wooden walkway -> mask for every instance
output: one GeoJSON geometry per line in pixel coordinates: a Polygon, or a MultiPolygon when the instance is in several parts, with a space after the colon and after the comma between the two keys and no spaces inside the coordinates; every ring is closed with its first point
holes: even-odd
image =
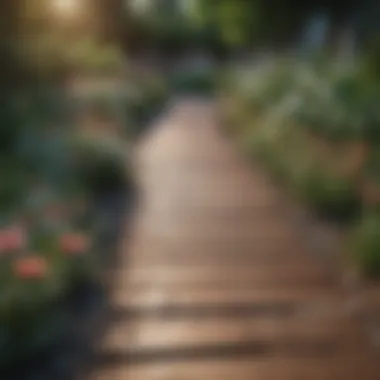
{"type": "Polygon", "coordinates": [[[302,236],[301,228],[290,217],[279,191],[258,169],[250,167],[217,131],[212,106],[197,101],[182,101],[177,104],[144,141],[138,153],[139,170],[143,200],[134,224],[132,238],[125,243],[123,262],[116,274],[117,284],[112,300],[115,310],[113,326],[99,346],[99,366],[89,378],[95,380],[380,380],[379,361],[361,325],[349,313],[339,279],[328,263],[318,259],[302,236]]]}

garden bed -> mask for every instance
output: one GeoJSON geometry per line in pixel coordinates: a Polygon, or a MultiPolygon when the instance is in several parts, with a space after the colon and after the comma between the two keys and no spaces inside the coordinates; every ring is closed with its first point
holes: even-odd
{"type": "MultiPolygon", "coordinates": [[[[269,172],[276,184],[284,188],[298,211],[296,217],[308,243],[323,258],[329,260],[328,264],[342,282],[348,312],[360,319],[374,344],[380,347],[380,206],[380,146],[376,130],[380,125],[373,107],[373,85],[369,91],[366,83],[357,83],[358,78],[344,78],[343,83],[329,83],[319,96],[322,104],[318,104],[318,83],[311,84],[311,92],[315,95],[309,99],[310,91],[293,87],[289,81],[283,86],[276,75],[265,76],[253,67],[251,74],[239,82],[236,76],[223,84],[222,102],[220,107],[222,131],[234,139],[250,159],[255,158],[269,172]],[[265,91],[266,83],[272,79],[272,86],[276,87],[276,81],[280,83],[272,95],[265,91]],[[330,105],[325,106],[323,100],[325,95],[330,105]]],[[[323,73],[316,77],[324,82],[323,73]]],[[[279,63],[280,71],[285,69],[279,63]]],[[[294,71],[298,70],[295,64],[294,71]]]]}
{"type": "Polygon", "coordinates": [[[75,114],[62,93],[52,102],[51,93],[47,90],[38,99],[34,89],[31,93],[18,95],[16,104],[10,105],[8,117],[19,127],[8,131],[7,149],[2,160],[2,173],[8,173],[0,188],[1,217],[0,224],[0,259],[2,264],[0,274],[1,289],[0,296],[0,378],[20,380],[43,379],[69,379],[90,355],[93,339],[99,339],[107,319],[107,293],[111,284],[103,281],[117,262],[117,247],[121,233],[126,233],[124,224],[132,212],[136,197],[129,151],[126,143],[101,124],[97,134],[78,134],[75,114]]]}
{"type": "Polygon", "coordinates": [[[380,245],[380,235],[375,227],[380,219],[378,207],[379,193],[378,177],[380,172],[379,147],[376,131],[380,125],[374,101],[378,92],[373,83],[366,82],[359,68],[330,69],[327,64],[324,71],[310,64],[287,61],[260,67],[253,67],[249,73],[232,73],[223,85],[223,111],[224,127],[228,133],[242,143],[249,154],[259,158],[278,181],[288,188],[309,206],[319,216],[345,224],[349,235],[355,235],[356,244],[351,239],[346,256],[351,258],[364,276],[376,277],[380,276],[380,245]]]}
{"type": "MultiPolygon", "coordinates": [[[[48,380],[53,378],[58,379],[68,379],[75,375],[78,370],[89,357],[94,339],[99,339],[105,326],[108,312],[107,303],[107,293],[113,284],[107,283],[102,285],[97,281],[85,281],[76,284],[69,289],[62,299],[58,300],[54,314],[45,320],[43,326],[36,331],[38,339],[42,337],[45,332],[45,340],[31,342],[30,346],[25,345],[22,351],[16,346],[12,356],[9,347],[1,354],[0,371],[1,378],[11,378],[15,380],[30,379],[48,380]]],[[[110,271],[117,263],[117,246],[120,241],[121,233],[125,233],[124,227],[133,210],[135,198],[132,192],[120,192],[115,194],[107,194],[97,201],[92,208],[92,215],[106,217],[107,229],[99,231],[97,257],[102,263],[102,272],[110,271]]],[[[22,341],[14,344],[26,343],[22,341]]]]}

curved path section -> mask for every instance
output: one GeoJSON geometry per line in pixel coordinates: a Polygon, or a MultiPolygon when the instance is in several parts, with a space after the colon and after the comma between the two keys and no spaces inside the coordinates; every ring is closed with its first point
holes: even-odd
{"type": "Polygon", "coordinates": [[[144,141],[138,152],[138,161],[143,200],[134,224],[132,238],[125,244],[123,260],[117,273],[117,286],[112,298],[114,309],[112,327],[98,349],[98,367],[91,376],[93,380],[380,380],[378,360],[360,324],[350,315],[337,274],[328,262],[320,260],[309,246],[300,227],[292,218],[279,190],[257,169],[248,165],[226,140],[218,134],[212,105],[192,100],[184,100],[177,103],[144,141]]]}

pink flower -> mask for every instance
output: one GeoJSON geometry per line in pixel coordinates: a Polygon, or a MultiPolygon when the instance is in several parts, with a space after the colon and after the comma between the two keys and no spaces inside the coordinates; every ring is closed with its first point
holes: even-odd
{"type": "Polygon", "coordinates": [[[26,247],[26,233],[24,229],[20,227],[10,227],[6,229],[1,231],[0,232],[0,252],[8,252],[20,250],[26,247]]]}
{"type": "Polygon", "coordinates": [[[61,249],[64,253],[71,254],[75,254],[73,255],[84,253],[89,249],[90,243],[89,239],[84,235],[83,234],[73,233],[67,233],[69,234],[62,235],[60,238],[59,244],[61,249]]]}
{"type": "Polygon", "coordinates": [[[16,276],[22,279],[40,279],[46,276],[48,268],[47,261],[42,257],[37,255],[28,257],[25,258],[21,258],[15,261],[14,264],[13,269],[16,276]]]}

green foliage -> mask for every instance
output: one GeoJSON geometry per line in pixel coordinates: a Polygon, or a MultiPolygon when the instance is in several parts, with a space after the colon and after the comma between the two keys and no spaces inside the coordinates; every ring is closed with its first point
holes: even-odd
{"type": "Polygon", "coordinates": [[[235,46],[244,45],[252,41],[254,29],[259,20],[258,6],[258,2],[249,2],[242,0],[244,1],[219,1],[219,3],[215,10],[215,16],[216,22],[220,27],[221,34],[223,39],[228,45],[235,46]]]}
{"type": "Polygon", "coordinates": [[[3,163],[0,168],[0,172],[6,179],[6,181],[2,181],[0,185],[0,208],[2,211],[2,213],[8,213],[17,208],[20,200],[25,195],[27,190],[27,186],[28,171],[19,167],[16,165],[7,163],[3,163]]]}
{"type": "Polygon", "coordinates": [[[331,217],[335,219],[342,220],[352,219],[355,216],[357,216],[361,206],[358,192],[354,181],[340,176],[334,173],[329,173],[326,168],[320,168],[316,167],[304,173],[305,176],[300,183],[300,190],[303,197],[317,212],[323,216],[331,217]]]}
{"type": "Polygon", "coordinates": [[[238,1],[223,0],[212,2],[201,0],[196,1],[196,7],[194,15],[194,19],[206,30],[210,27],[217,35],[221,36],[222,41],[227,45],[232,47],[243,46],[250,43],[255,39],[260,23],[260,3],[257,1],[252,1],[236,0],[238,1]]]}
{"type": "Polygon", "coordinates": [[[377,278],[380,274],[379,204],[380,200],[379,173],[379,133],[380,121],[377,104],[379,86],[376,78],[366,64],[362,62],[354,68],[328,61],[321,64],[291,62],[282,60],[271,64],[258,65],[253,69],[231,73],[223,88],[238,106],[233,118],[235,122],[243,125],[235,130],[246,140],[249,152],[262,160],[272,173],[303,199],[318,215],[339,221],[356,221],[368,205],[369,212],[360,222],[349,242],[349,247],[357,264],[365,275],[377,278]],[[248,132],[243,126],[248,126],[248,132]]]}
{"type": "Polygon", "coordinates": [[[278,105],[288,105],[289,115],[292,115],[293,119],[314,133],[335,141],[355,139],[365,139],[372,142],[379,140],[380,114],[376,105],[380,89],[369,81],[361,66],[352,69],[325,63],[322,70],[318,65],[293,62],[280,61],[274,64],[268,64],[262,67],[259,66],[247,73],[237,74],[242,77],[236,81],[237,90],[234,92],[244,101],[249,101],[252,107],[260,107],[263,112],[271,112],[278,105]]]}
{"type": "Polygon", "coordinates": [[[127,158],[124,144],[120,144],[119,140],[102,135],[94,135],[90,137],[82,136],[77,136],[72,143],[73,156],[78,177],[83,186],[91,193],[95,195],[99,195],[111,192],[117,190],[122,190],[127,188],[130,184],[132,173],[127,171],[126,166],[127,158]]]}
{"type": "Polygon", "coordinates": [[[134,84],[138,90],[137,96],[132,97],[128,99],[125,106],[126,112],[132,123],[133,124],[132,137],[138,137],[141,133],[145,131],[152,121],[154,117],[156,117],[166,103],[169,96],[166,85],[160,78],[152,77],[145,81],[138,81],[134,84]]]}
{"type": "Polygon", "coordinates": [[[380,78],[379,74],[380,60],[380,38],[376,35],[370,42],[367,47],[365,56],[363,64],[368,75],[367,77],[371,82],[376,81],[379,85],[380,78]]]}
{"type": "Polygon", "coordinates": [[[202,94],[208,94],[212,93],[215,88],[215,73],[211,70],[188,70],[175,73],[170,79],[170,83],[171,87],[174,91],[179,92],[202,94]]]}
{"type": "MultiPolygon", "coordinates": [[[[102,231],[94,228],[97,213],[90,206],[89,195],[102,193],[130,183],[129,172],[125,170],[126,159],[124,149],[102,136],[101,141],[94,142],[84,141],[72,142],[69,137],[72,132],[72,115],[62,87],[54,88],[53,84],[60,83],[68,68],[81,72],[101,74],[120,72],[124,65],[124,58],[119,49],[98,44],[91,40],[83,40],[54,20],[50,1],[40,0],[22,0],[11,2],[16,3],[10,24],[7,19],[10,9],[6,3],[2,10],[1,21],[5,21],[7,28],[0,27],[2,40],[1,53],[5,52],[7,66],[2,77],[10,86],[4,87],[1,95],[0,132],[0,173],[2,177],[0,191],[0,373],[10,364],[22,366],[25,360],[41,355],[41,351],[65,337],[72,313],[70,302],[72,293],[99,282],[99,258],[91,243],[100,239],[102,231]],[[8,80],[7,76],[18,72],[28,74],[8,80]],[[13,61],[17,70],[12,68],[13,61]]],[[[99,112],[106,119],[110,114],[108,106],[96,104],[99,112]]]]}
{"type": "Polygon", "coordinates": [[[353,234],[349,242],[349,248],[351,251],[354,259],[365,276],[378,278],[380,275],[380,218],[378,214],[372,213],[365,216],[360,222],[353,234]]]}
{"type": "Polygon", "coordinates": [[[267,64],[250,71],[238,72],[235,81],[235,88],[232,93],[240,104],[246,104],[245,108],[260,109],[260,119],[255,123],[251,123],[252,149],[260,155],[273,172],[293,189],[320,214],[339,219],[351,218],[357,214],[361,206],[359,192],[354,178],[329,169],[327,163],[323,161],[324,157],[318,157],[318,151],[311,141],[305,140],[305,130],[332,140],[344,140],[366,136],[369,138],[365,128],[369,126],[354,117],[356,111],[363,118],[369,114],[357,104],[360,98],[368,106],[367,98],[360,84],[359,76],[354,76],[352,72],[344,71],[338,74],[332,68],[308,65],[301,65],[291,61],[282,60],[274,64],[267,64]],[[325,77],[319,77],[323,71],[325,77]]]}
{"type": "Polygon", "coordinates": [[[195,23],[205,30],[212,30],[216,35],[220,36],[223,43],[230,48],[241,47],[245,48],[254,47],[261,43],[265,44],[274,45],[284,43],[288,45],[290,40],[294,42],[294,36],[303,32],[305,21],[314,10],[318,8],[321,4],[303,3],[297,2],[293,0],[253,0],[249,1],[243,0],[217,0],[213,1],[205,0],[195,0],[195,8],[193,14],[193,18],[195,23]]]}
{"type": "Polygon", "coordinates": [[[124,59],[122,52],[116,47],[108,45],[102,45],[91,39],[82,39],[71,44],[70,48],[66,53],[66,59],[69,66],[77,70],[92,73],[114,73],[123,69],[124,59]]]}
{"type": "Polygon", "coordinates": [[[20,37],[14,44],[17,55],[20,62],[24,62],[30,72],[42,79],[52,79],[63,73],[67,67],[66,56],[66,52],[69,47],[67,41],[61,36],[53,32],[47,34],[43,33],[35,35],[33,34],[20,37]]]}
{"type": "Polygon", "coordinates": [[[373,150],[371,151],[364,168],[364,174],[377,181],[380,180],[380,151],[379,146],[375,146],[373,150]]]}
{"type": "Polygon", "coordinates": [[[116,148],[116,143],[103,137],[101,141],[73,143],[69,138],[73,132],[64,117],[69,118],[66,99],[61,92],[47,88],[32,87],[31,91],[8,93],[8,107],[2,115],[3,135],[8,137],[1,154],[0,174],[4,180],[0,184],[0,347],[1,354],[0,370],[11,363],[19,364],[61,338],[67,326],[68,298],[72,291],[97,282],[99,273],[98,257],[86,243],[87,239],[96,241],[102,232],[94,229],[93,218],[89,218],[88,195],[112,189],[128,180],[125,169],[126,158],[122,148],[116,148]],[[75,161],[77,152],[82,154],[83,161],[75,161]]]}
{"type": "Polygon", "coordinates": [[[284,123],[278,126],[282,131],[273,133],[268,132],[268,125],[257,125],[257,123],[263,124],[263,121],[258,121],[252,132],[248,149],[263,162],[276,178],[291,189],[315,210],[316,214],[336,220],[346,221],[356,216],[360,210],[361,206],[360,196],[354,179],[334,172],[307,146],[300,136],[297,136],[297,132],[284,130],[284,123]]]}
{"type": "MultiPolygon", "coordinates": [[[[74,234],[66,228],[68,212],[55,216],[54,221],[60,229],[54,230],[41,229],[41,225],[30,223],[26,226],[4,226],[0,229],[1,261],[0,282],[2,289],[0,296],[0,332],[2,339],[0,346],[1,354],[0,365],[1,369],[13,362],[18,362],[54,342],[60,337],[65,321],[65,304],[68,293],[78,285],[77,279],[93,280],[97,269],[89,264],[94,262],[93,254],[89,252],[89,245],[80,243],[88,238],[84,235],[74,234]]],[[[47,203],[45,207],[38,209],[38,221],[45,220],[50,226],[53,221],[48,214],[47,203]]]]}

